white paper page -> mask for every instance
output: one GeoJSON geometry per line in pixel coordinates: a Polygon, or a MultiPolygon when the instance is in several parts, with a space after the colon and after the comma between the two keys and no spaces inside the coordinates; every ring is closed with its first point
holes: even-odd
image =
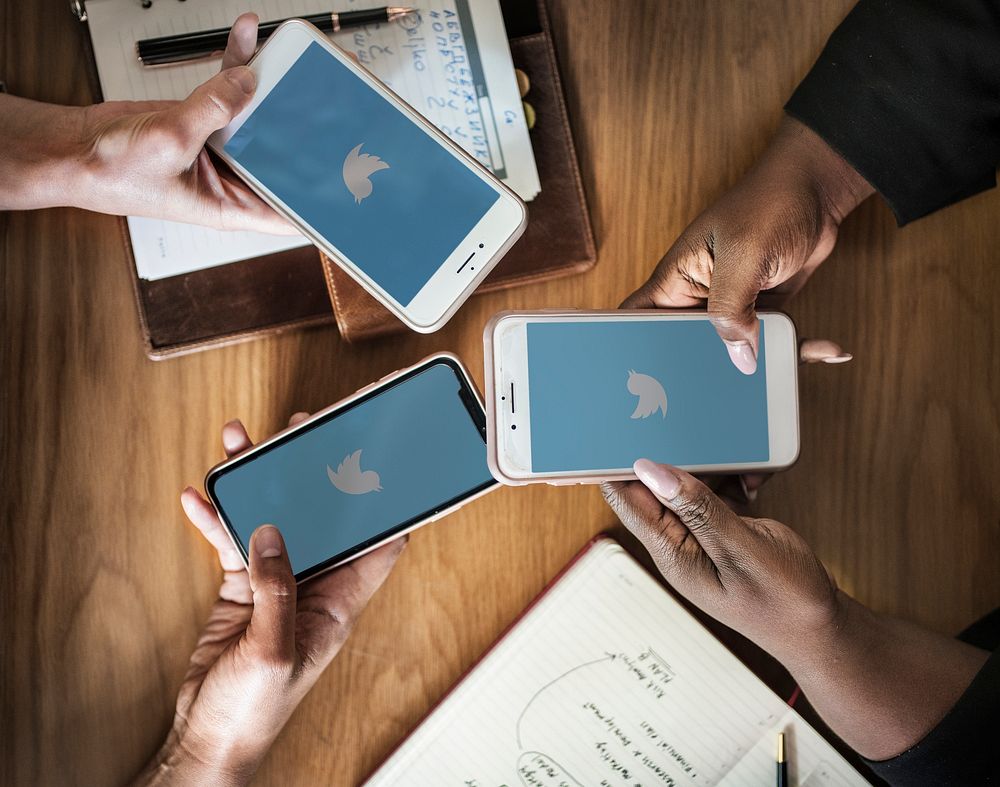
{"type": "Polygon", "coordinates": [[[780,729],[789,733],[789,757],[811,787],[862,785],[868,783],[804,722],[686,612],[619,546],[608,542],[585,555],[368,782],[369,786],[395,785],[477,787],[588,787],[592,785],[652,786],[774,783],[776,734],[780,729]],[[810,780],[818,768],[828,780],[810,780]]]}
{"type": "Polygon", "coordinates": [[[360,62],[419,112],[495,174],[525,200],[531,200],[541,190],[498,0],[423,0],[417,4],[420,13],[390,25],[347,30],[332,36],[334,42],[357,55],[360,62]]]}
{"type": "Polygon", "coordinates": [[[749,784],[773,784],[776,766],[777,732],[785,732],[787,751],[791,754],[787,764],[789,783],[801,787],[850,787],[855,784],[868,784],[852,767],[843,760],[817,732],[789,708],[784,716],[775,726],[771,733],[761,738],[754,747],[719,783],[721,787],[744,787],[749,784]]]}
{"type": "MultiPolygon", "coordinates": [[[[539,191],[538,179],[497,0],[433,0],[421,4],[421,15],[402,24],[381,25],[340,32],[333,39],[356,54],[366,66],[478,159],[494,169],[516,192],[529,199],[539,191]],[[469,89],[484,96],[470,109],[469,89]],[[462,28],[475,30],[468,45],[462,28]],[[495,123],[483,121],[492,107],[495,123]],[[474,69],[469,65],[472,58],[482,65],[474,69]]],[[[255,11],[263,21],[330,11],[329,0],[186,0],[158,0],[145,10],[137,0],[91,0],[87,3],[88,23],[105,100],[181,99],[219,70],[219,59],[159,68],[143,68],[135,57],[135,42],[143,38],[228,26],[241,12],[255,11]]],[[[128,221],[139,277],[154,280],[308,244],[302,237],[279,237],[249,232],[222,232],[175,222],[130,217],[128,221]]],[[[342,8],[369,7],[358,0],[349,0],[342,8]]]]}

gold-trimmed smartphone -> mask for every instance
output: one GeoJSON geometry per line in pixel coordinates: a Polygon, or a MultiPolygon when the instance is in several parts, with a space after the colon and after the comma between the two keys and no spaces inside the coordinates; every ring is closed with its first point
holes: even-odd
{"type": "Polygon", "coordinates": [[[424,524],[440,518],[497,486],[486,464],[484,407],[467,369],[453,353],[437,353],[410,367],[392,374],[209,470],[205,482],[206,491],[240,554],[247,560],[251,533],[262,524],[274,524],[282,532],[295,577],[299,582],[346,562],[424,524]]]}
{"type": "Polygon", "coordinates": [[[208,145],[261,196],[411,329],[425,334],[441,328],[525,230],[527,217],[525,205],[511,190],[312,25],[297,19],[281,24],[249,63],[258,80],[253,100],[232,122],[209,138],[208,145]]]}
{"type": "Polygon", "coordinates": [[[640,458],[677,465],[693,472],[773,471],[794,463],[799,451],[796,332],[792,320],[779,312],[760,312],[760,345],[757,371],[749,377],[736,369],[705,312],[547,310],[531,312],[502,312],[489,321],[484,333],[486,380],[488,462],[496,479],[510,485],[545,482],[559,485],[635,479],[631,464],[640,458]]]}

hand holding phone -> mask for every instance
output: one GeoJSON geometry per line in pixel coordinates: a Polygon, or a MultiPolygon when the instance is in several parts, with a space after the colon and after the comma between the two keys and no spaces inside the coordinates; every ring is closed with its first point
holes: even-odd
{"type": "Polygon", "coordinates": [[[229,124],[210,138],[209,145],[263,198],[414,331],[431,332],[441,327],[516,241],[526,226],[526,208],[515,194],[313,26],[297,19],[280,25],[249,64],[258,79],[253,101],[229,124]]]}
{"type": "Polygon", "coordinates": [[[276,524],[283,532],[295,577],[299,582],[354,558],[421,525],[441,517],[496,486],[486,464],[484,408],[467,371],[457,357],[442,352],[387,377],[210,470],[204,485],[240,557],[248,559],[251,534],[263,523],[276,524]]]}
{"type": "Polygon", "coordinates": [[[632,465],[636,459],[647,458],[700,472],[767,471],[790,465],[799,453],[795,326],[781,313],[761,313],[761,365],[752,376],[734,368],[706,313],[668,313],[652,311],[503,312],[488,323],[484,336],[486,350],[489,462],[494,476],[503,483],[592,483],[635,478],[632,465]]]}
{"type": "MultiPolygon", "coordinates": [[[[296,586],[284,540],[276,527],[260,526],[248,542],[249,571],[211,504],[190,486],[180,497],[189,520],[215,548],[225,575],[216,601],[191,659],[191,664],[177,700],[175,724],[162,747],[136,779],[136,784],[159,783],[164,763],[169,763],[171,776],[179,782],[211,784],[248,781],[294,710],[340,649],[373,594],[380,588],[406,544],[403,536],[355,560],[349,568],[335,570],[296,586]]],[[[223,446],[232,457],[253,447],[242,424],[234,421],[223,428],[223,446]]],[[[289,423],[293,427],[309,416],[298,412],[289,423]]]]}

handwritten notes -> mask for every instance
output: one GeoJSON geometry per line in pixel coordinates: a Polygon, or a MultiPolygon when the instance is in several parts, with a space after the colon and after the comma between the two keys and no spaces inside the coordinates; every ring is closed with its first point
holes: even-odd
{"type": "Polygon", "coordinates": [[[615,543],[605,540],[586,553],[516,626],[369,781],[369,785],[455,785],[459,787],[631,787],[769,784],[774,780],[774,750],[777,731],[786,732],[792,759],[792,783],[820,787],[845,787],[867,783],[831,747],[720,644],[615,543]]]}
{"type": "MultiPolygon", "coordinates": [[[[534,197],[540,188],[498,0],[430,0],[420,3],[419,13],[400,22],[343,31],[331,37],[336,43],[357,55],[359,61],[525,199],[534,197]]],[[[181,99],[219,70],[219,59],[151,69],[140,66],[135,55],[135,41],[144,38],[228,26],[241,13],[254,10],[263,21],[331,11],[330,0],[218,0],[214,2],[156,2],[146,9],[136,0],[87,0],[88,23],[105,100],[181,99]]],[[[128,223],[139,277],[154,280],[309,244],[302,236],[279,237],[250,232],[223,232],[155,219],[130,217],[128,223]]],[[[337,10],[371,7],[367,0],[346,0],[337,10]]]]}
{"type": "Polygon", "coordinates": [[[496,0],[429,0],[421,3],[419,12],[394,24],[344,31],[332,37],[334,41],[357,56],[358,60],[424,116],[526,200],[532,199],[540,189],[539,182],[500,10],[496,0]]]}

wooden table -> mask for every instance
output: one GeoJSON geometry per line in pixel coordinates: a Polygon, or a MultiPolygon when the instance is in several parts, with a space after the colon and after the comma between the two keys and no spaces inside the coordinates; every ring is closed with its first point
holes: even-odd
{"type": "MultiPolygon", "coordinates": [[[[255,437],[274,432],[295,409],[316,409],[433,350],[455,349],[481,377],[481,326],[499,308],[571,305],[611,308],[640,283],[682,228],[748,168],[780,120],[781,107],[851,3],[796,0],[636,2],[552,0],[551,7],[562,72],[599,247],[600,264],[588,275],[473,299],[442,332],[345,347],[333,328],[308,331],[162,362],[144,358],[125,259],[113,219],[72,209],[2,215],[3,520],[0,781],[21,784],[104,784],[124,781],[156,750],[170,723],[176,691],[220,577],[213,551],[183,519],[177,494],[221,457],[219,426],[240,416],[255,437]]],[[[871,199],[844,225],[836,251],[790,308],[802,334],[835,338],[856,355],[848,366],[809,368],[802,375],[803,458],[762,492],[756,509],[793,525],[808,539],[845,588],[866,603],[951,633],[1000,603],[1000,351],[999,192],[981,195],[899,231],[882,201],[871,199]]],[[[615,521],[596,489],[539,487],[501,490],[413,536],[410,547],[340,655],[296,713],[259,772],[260,784],[354,784],[371,770],[583,542],[615,521]]],[[[91,101],[83,60],[83,28],[68,15],[64,0],[2,1],[2,77],[18,95],[66,103],[91,101]]]]}

